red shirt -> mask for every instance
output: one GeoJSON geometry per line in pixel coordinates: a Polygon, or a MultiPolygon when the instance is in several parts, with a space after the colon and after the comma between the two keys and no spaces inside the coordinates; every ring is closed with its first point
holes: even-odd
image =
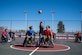
{"type": "Polygon", "coordinates": [[[50,30],[44,30],[43,34],[44,32],[44,35],[49,36],[50,36],[51,32],[50,30]]]}
{"type": "Polygon", "coordinates": [[[79,33],[77,33],[77,36],[80,37],[82,35],[79,33]]]}
{"type": "Polygon", "coordinates": [[[1,34],[4,36],[6,36],[6,31],[5,31],[1,34]]]}

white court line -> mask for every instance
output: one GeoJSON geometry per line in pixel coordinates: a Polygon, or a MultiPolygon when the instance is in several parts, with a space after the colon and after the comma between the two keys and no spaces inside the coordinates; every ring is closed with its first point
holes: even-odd
{"type": "Polygon", "coordinates": [[[40,48],[38,46],[36,49],[32,51],[29,55],[31,55],[40,48]]]}

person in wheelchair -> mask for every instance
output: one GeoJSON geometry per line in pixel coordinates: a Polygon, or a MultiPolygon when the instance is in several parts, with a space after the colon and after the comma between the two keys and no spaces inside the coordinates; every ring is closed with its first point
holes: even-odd
{"type": "Polygon", "coordinates": [[[35,31],[34,31],[32,26],[30,26],[28,31],[26,32],[26,36],[23,43],[23,46],[27,46],[27,44],[30,44],[30,47],[33,43],[34,40],[35,42],[35,31]]]}
{"type": "Polygon", "coordinates": [[[78,31],[75,35],[74,33],[75,37],[75,42],[82,42],[81,39],[81,33],[79,32],[78,31]]]}
{"type": "Polygon", "coordinates": [[[2,36],[1,39],[3,43],[4,41],[7,42],[8,40],[8,30],[6,28],[2,33],[2,36]]]}
{"type": "Polygon", "coordinates": [[[43,31],[44,41],[44,46],[48,46],[49,47],[54,45],[53,42],[52,37],[53,39],[52,35],[52,31],[51,33],[50,26],[48,24],[46,27],[46,30],[43,31]]]}

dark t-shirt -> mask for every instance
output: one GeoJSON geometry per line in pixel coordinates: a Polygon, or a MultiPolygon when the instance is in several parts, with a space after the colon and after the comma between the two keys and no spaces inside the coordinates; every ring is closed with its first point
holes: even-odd
{"type": "Polygon", "coordinates": [[[40,27],[39,33],[43,34],[44,27],[43,26],[39,26],[39,29],[40,27]]]}
{"type": "Polygon", "coordinates": [[[15,33],[13,32],[9,32],[10,37],[14,36],[15,33]]]}

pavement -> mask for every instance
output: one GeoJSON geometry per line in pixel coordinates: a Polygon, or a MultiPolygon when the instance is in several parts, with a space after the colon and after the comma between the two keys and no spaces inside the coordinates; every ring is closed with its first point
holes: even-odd
{"type": "Polygon", "coordinates": [[[41,51],[43,52],[38,52],[37,49],[35,49],[36,51],[35,52],[31,51],[26,51],[18,50],[10,48],[11,45],[18,44],[22,44],[24,39],[25,38],[16,38],[16,40],[11,42],[12,43],[2,43],[0,40],[0,55],[82,55],[82,43],[76,43],[75,44],[74,39],[64,39],[66,40],[62,39],[57,39],[55,42],[55,44],[61,44],[66,45],[70,47],[70,49],[66,51],[55,51],[45,52],[41,51]],[[33,53],[33,54],[30,53],[34,52],[33,53]]]}

